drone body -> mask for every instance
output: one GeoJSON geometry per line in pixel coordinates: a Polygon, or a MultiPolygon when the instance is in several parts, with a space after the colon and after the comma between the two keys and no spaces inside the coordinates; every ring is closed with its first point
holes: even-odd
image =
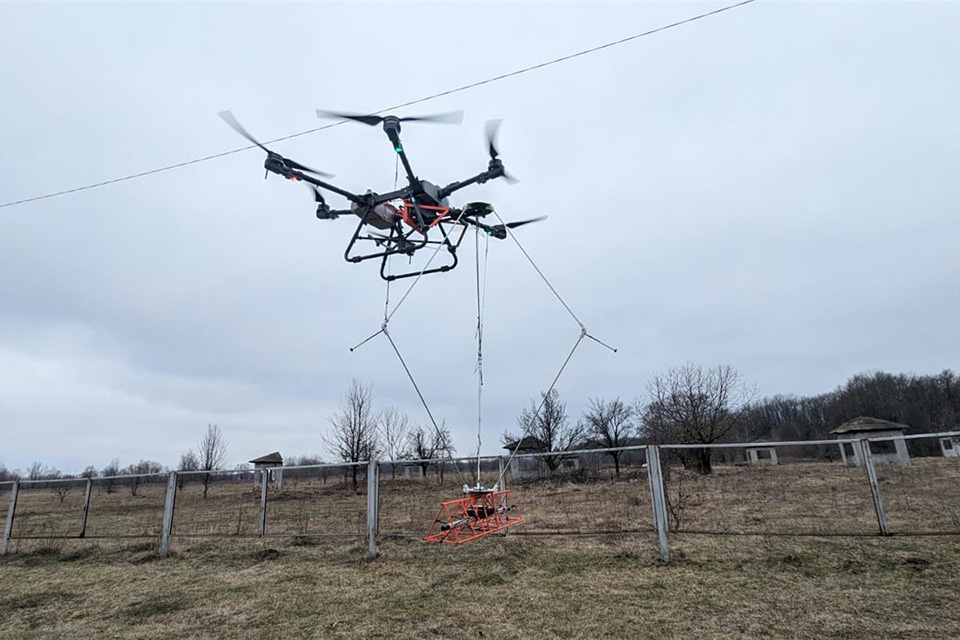
{"type": "Polygon", "coordinates": [[[496,136],[500,121],[487,123],[487,140],[490,159],[486,170],[464,180],[451,183],[442,187],[417,177],[413,171],[400,138],[401,123],[408,121],[460,123],[463,112],[422,117],[406,117],[344,114],[318,111],[320,117],[344,118],[372,126],[381,125],[405,169],[407,186],[382,194],[370,191],[364,194],[356,194],[336,186],[323,179],[332,177],[274,153],[256,140],[240,125],[229,111],[220,112],[220,117],[241,135],[265,151],[267,156],[264,166],[267,172],[310,185],[317,206],[316,215],[318,219],[330,220],[345,216],[355,216],[360,219],[344,254],[346,260],[353,263],[374,259],[381,259],[380,276],[387,281],[424,274],[449,271],[458,264],[456,251],[470,226],[499,239],[507,238],[507,229],[544,219],[540,218],[524,221],[494,225],[485,224],[481,219],[493,212],[493,207],[486,203],[470,203],[461,208],[451,207],[448,196],[466,187],[499,178],[515,182],[505,171],[496,147],[496,136]],[[448,257],[446,263],[433,268],[396,273],[388,272],[388,258],[397,254],[409,256],[429,246],[435,247],[434,254],[446,247],[448,257]],[[345,197],[349,202],[349,209],[332,210],[323,195],[323,190],[345,197]]]}

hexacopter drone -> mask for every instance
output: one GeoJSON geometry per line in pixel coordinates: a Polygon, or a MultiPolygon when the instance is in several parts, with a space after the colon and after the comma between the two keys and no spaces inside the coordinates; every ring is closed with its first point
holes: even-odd
{"type": "Polygon", "coordinates": [[[415,175],[400,140],[401,122],[432,122],[460,124],[463,112],[458,112],[418,117],[407,117],[347,114],[317,110],[317,116],[348,119],[371,126],[381,125],[404,167],[407,180],[406,187],[382,194],[370,191],[364,194],[356,194],[321,180],[333,175],[309,168],[270,150],[250,135],[229,111],[220,112],[220,117],[243,137],[266,152],[265,170],[291,180],[301,181],[310,186],[317,206],[316,215],[319,219],[332,220],[344,215],[355,215],[361,219],[344,253],[345,260],[353,263],[381,258],[380,276],[387,281],[424,274],[449,271],[458,264],[456,252],[468,228],[472,226],[495,238],[507,238],[507,229],[542,220],[546,217],[492,225],[486,224],[480,220],[494,211],[491,204],[480,202],[471,202],[461,208],[452,207],[447,199],[450,195],[468,186],[503,177],[509,184],[517,181],[505,172],[496,144],[499,121],[487,122],[486,137],[490,160],[486,170],[469,178],[440,187],[415,175]],[[445,265],[397,273],[388,273],[388,258],[393,255],[410,255],[430,245],[435,246],[437,251],[445,246],[450,257],[445,265]],[[325,202],[321,189],[346,197],[350,204],[349,209],[335,211],[325,202]],[[370,247],[371,251],[365,253],[359,246],[370,247]]]}

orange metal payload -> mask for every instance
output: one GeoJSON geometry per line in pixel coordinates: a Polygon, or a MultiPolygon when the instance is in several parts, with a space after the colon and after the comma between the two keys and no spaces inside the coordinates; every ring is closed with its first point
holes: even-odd
{"type": "Polygon", "coordinates": [[[465,497],[460,499],[442,503],[437,516],[426,535],[425,540],[445,544],[460,544],[523,522],[523,518],[516,506],[511,503],[509,490],[504,490],[464,487],[465,497]]]}

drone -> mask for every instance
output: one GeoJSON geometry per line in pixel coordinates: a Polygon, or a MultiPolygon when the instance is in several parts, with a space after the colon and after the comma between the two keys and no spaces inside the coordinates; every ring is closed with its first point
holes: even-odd
{"type": "Polygon", "coordinates": [[[449,196],[469,186],[500,178],[511,184],[518,181],[505,171],[497,145],[500,121],[489,121],[486,126],[486,142],[490,158],[487,169],[471,177],[441,187],[415,175],[400,138],[401,122],[420,122],[460,124],[463,112],[456,112],[414,117],[364,115],[317,110],[317,117],[343,119],[382,128],[404,168],[408,185],[386,193],[369,192],[356,194],[327,182],[334,175],[313,169],[272,151],[253,137],[228,110],[218,115],[239,134],[266,153],[265,178],[271,173],[306,184],[311,190],[316,206],[316,218],[323,220],[334,220],[342,217],[356,216],[360,220],[343,255],[351,264],[380,258],[380,275],[385,281],[449,271],[458,265],[457,250],[470,226],[496,239],[506,239],[509,229],[543,220],[547,216],[500,224],[487,224],[483,220],[495,210],[490,203],[471,202],[459,208],[450,205],[449,196]],[[444,264],[431,268],[429,261],[424,269],[394,272],[390,270],[389,258],[395,255],[410,256],[428,247],[435,247],[434,256],[445,247],[449,256],[444,264]],[[340,195],[349,201],[349,209],[333,210],[324,199],[323,191],[340,195]]]}

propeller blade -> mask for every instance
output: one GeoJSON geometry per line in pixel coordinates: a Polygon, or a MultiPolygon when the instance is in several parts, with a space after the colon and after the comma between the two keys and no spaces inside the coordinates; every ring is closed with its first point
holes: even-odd
{"type": "Polygon", "coordinates": [[[221,119],[243,137],[260,148],[268,154],[279,158],[290,168],[314,174],[323,177],[331,178],[335,175],[316,170],[289,159],[283,157],[270,150],[257,140],[244,128],[230,111],[226,110],[218,114],[221,119]]]}
{"type": "Polygon", "coordinates": [[[536,218],[506,223],[505,226],[507,228],[513,229],[524,225],[541,221],[545,220],[548,216],[544,215],[536,218]]]}
{"type": "Polygon", "coordinates": [[[336,175],[313,169],[290,159],[282,158],[286,165],[293,169],[315,174],[321,177],[332,178],[336,175]]]}
{"type": "Polygon", "coordinates": [[[226,124],[232,128],[239,134],[250,142],[259,147],[269,154],[270,150],[254,138],[237,120],[230,110],[226,110],[218,113],[219,116],[226,124]]]}
{"type": "Polygon", "coordinates": [[[353,114],[329,111],[317,109],[316,111],[318,118],[332,118],[353,120],[370,126],[375,126],[379,124],[383,121],[383,117],[374,115],[369,115],[353,114]]]}
{"type": "Polygon", "coordinates": [[[310,189],[313,195],[314,201],[318,204],[326,203],[325,202],[319,190],[313,185],[308,183],[304,183],[306,187],[310,189]]]}
{"type": "Polygon", "coordinates": [[[410,117],[404,117],[398,118],[402,122],[409,122],[416,121],[458,125],[462,123],[463,117],[463,110],[456,111],[424,116],[410,117]]]}
{"type": "Polygon", "coordinates": [[[486,139],[488,146],[488,151],[492,160],[498,157],[498,151],[496,147],[499,129],[502,122],[502,120],[495,120],[487,121],[485,128],[486,139]]]}
{"type": "Polygon", "coordinates": [[[508,184],[513,185],[519,183],[519,179],[516,178],[510,174],[505,171],[504,172],[502,177],[508,184]]]}

